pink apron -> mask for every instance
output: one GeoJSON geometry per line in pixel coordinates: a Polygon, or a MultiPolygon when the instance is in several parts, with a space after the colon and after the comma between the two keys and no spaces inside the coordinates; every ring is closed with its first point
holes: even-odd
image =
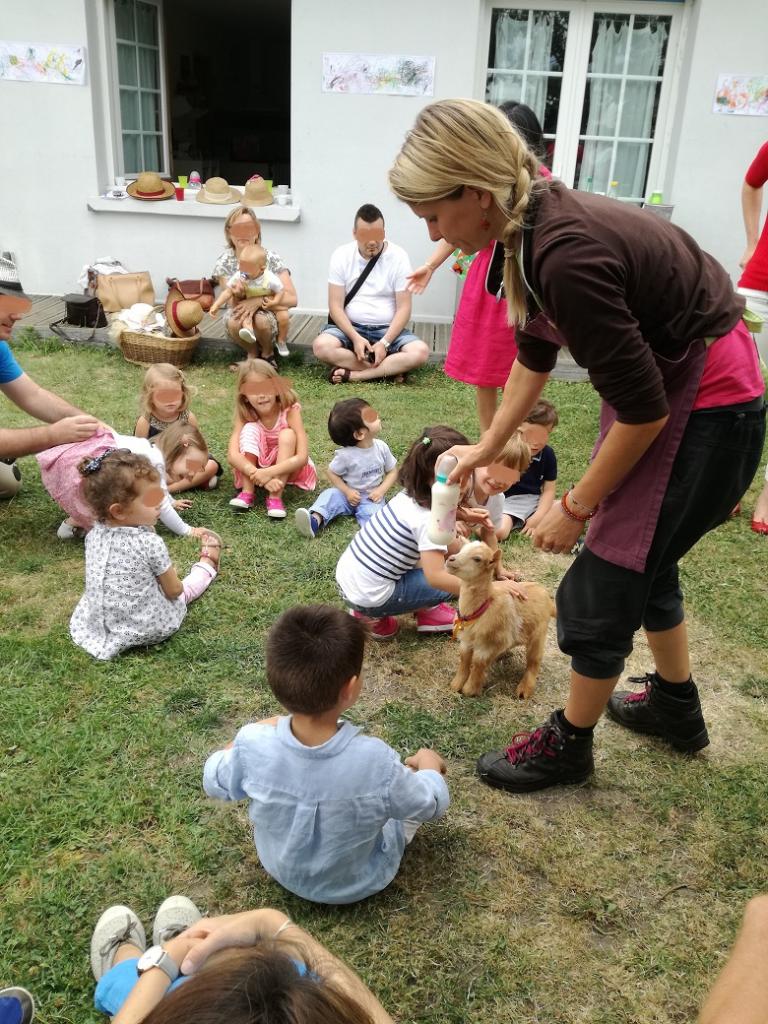
{"type": "MultiPolygon", "coordinates": [[[[691,413],[706,361],[706,345],[702,338],[691,342],[679,358],[673,361],[653,353],[656,364],[662,376],[669,409],[669,417],[662,431],[620,484],[601,501],[598,511],[590,522],[585,544],[597,556],[612,563],[637,572],[643,572],[676,456],[691,413]]],[[[562,347],[568,347],[566,340],[557,327],[541,309],[541,304],[526,281],[526,287],[541,310],[523,326],[524,333],[562,347]]],[[[601,404],[600,432],[592,454],[593,459],[617,416],[614,409],[603,400],[601,404]]]]}

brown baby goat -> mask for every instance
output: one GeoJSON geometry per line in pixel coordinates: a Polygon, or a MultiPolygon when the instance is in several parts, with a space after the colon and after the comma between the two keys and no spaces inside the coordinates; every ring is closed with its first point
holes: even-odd
{"type": "Polygon", "coordinates": [[[455,629],[460,645],[460,664],[450,688],[467,696],[480,695],[484,687],[488,669],[497,658],[515,646],[524,645],[526,649],[526,670],[515,692],[520,699],[532,697],[541,665],[549,619],[555,616],[555,605],[544,586],[530,582],[523,583],[527,596],[525,602],[493,586],[501,558],[500,550],[493,550],[484,543],[477,541],[467,544],[457,553],[446,559],[446,569],[461,580],[459,608],[455,629]]]}

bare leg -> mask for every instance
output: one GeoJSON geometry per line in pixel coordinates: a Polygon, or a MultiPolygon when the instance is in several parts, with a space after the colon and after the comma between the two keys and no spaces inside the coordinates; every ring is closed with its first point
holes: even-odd
{"type": "Polygon", "coordinates": [[[753,515],[753,520],[759,523],[768,523],[768,479],[758,498],[753,515]]]}
{"type": "Polygon", "coordinates": [[[249,358],[256,358],[258,355],[258,348],[254,345],[244,342],[239,335],[239,330],[244,326],[250,326],[249,324],[245,324],[241,321],[230,317],[227,321],[226,327],[229,337],[239,346],[245,350],[246,354],[249,358]]]}
{"type": "Polygon", "coordinates": [[[272,311],[276,317],[278,329],[277,336],[280,341],[285,341],[287,338],[290,322],[290,316],[288,310],[277,309],[272,311]]]}
{"type": "Polygon", "coordinates": [[[741,929],[734,945],[728,962],[716,981],[701,1011],[698,1024],[763,1024],[768,1018],[768,959],[765,954],[768,947],[768,896],[762,895],[753,899],[747,904],[741,929]]]}
{"type": "Polygon", "coordinates": [[[128,942],[120,943],[115,953],[113,961],[113,966],[126,960],[140,957],[143,951],[136,946],[128,942]]]}
{"type": "MultiPolygon", "coordinates": [[[[278,439],[277,458],[277,463],[282,462],[296,455],[297,439],[295,432],[290,428],[281,429],[278,439]]],[[[269,489],[271,494],[276,497],[281,497],[288,478],[288,474],[282,474],[272,478],[271,484],[279,483],[279,487],[272,487],[269,489]]]]}
{"type": "Polygon", "coordinates": [[[272,323],[270,318],[263,312],[257,312],[253,319],[253,330],[257,339],[260,353],[263,358],[269,358],[274,356],[273,342],[272,337],[272,323]]]}
{"type": "MultiPolygon", "coordinates": [[[[255,484],[242,473],[241,487],[241,491],[253,495],[255,492],[255,484]]],[[[247,461],[256,467],[260,466],[256,455],[248,453],[244,453],[244,456],[247,461]]]]}
{"type": "Polygon", "coordinates": [[[481,435],[489,429],[497,408],[498,390],[496,387],[482,387],[478,386],[476,389],[476,401],[481,435]]]}
{"type": "Polygon", "coordinates": [[[404,374],[426,363],[429,356],[429,350],[424,342],[418,340],[409,343],[399,352],[386,357],[378,367],[369,366],[362,370],[354,370],[350,375],[350,380],[357,381],[372,380],[404,374]]]}
{"type": "Polygon", "coordinates": [[[687,683],[691,676],[687,628],[685,620],[677,626],[668,630],[657,632],[646,632],[647,639],[653,655],[657,673],[664,680],[671,683],[687,683]]]}
{"type": "Polygon", "coordinates": [[[313,353],[317,359],[331,366],[337,366],[351,370],[362,370],[370,365],[365,362],[358,360],[354,352],[345,348],[337,337],[327,334],[321,334],[313,341],[313,353]]]}
{"type": "Polygon", "coordinates": [[[569,723],[578,728],[590,728],[595,725],[601,716],[618,680],[618,676],[607,679],[595,679],[584,676],[571,670],[570,681],[570,692],[565,706],[564,713],[569,723]]]}

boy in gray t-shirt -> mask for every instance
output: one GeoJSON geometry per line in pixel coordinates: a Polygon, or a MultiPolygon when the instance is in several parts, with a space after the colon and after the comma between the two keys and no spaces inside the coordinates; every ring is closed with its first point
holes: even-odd
{"type": "Polygon", "coordinates": [[[331,439],[339,446],[327,470],[327,475],[333,486],[323,490],[310,509],[298,508],[295,514],[296,527],[301,534],[310,539],[316,536],[318,531],[340,515],[355,516],[360,527],[384,505],[384,496],[397,479],[397,463],[387,444],[377,437],[381,429],[381,422],[375,411],[363,399],[351,398],[337,402],[329,415],[328,428],[331,439]]]}

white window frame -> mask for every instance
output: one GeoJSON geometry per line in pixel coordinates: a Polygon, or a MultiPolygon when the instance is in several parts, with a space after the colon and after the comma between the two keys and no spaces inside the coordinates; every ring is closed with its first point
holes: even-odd
{"type": "Polygon", "coordinates": [[[161,168],[142,168],[126,170],[124,164],[121,111],[117,56],[117,41],[114,0],[106,0],[106,30],[107,64],[109,71],[109,102],[111,122],[112,164],[115,175],[122,174],[132,177],[144,170],[158,171],[162,176],[168,177],[170,173],[170,134],[165,53],[165,41],[163,0],[142,0],[142,2],[157,9],[158,27],[159,74],[162,144],[161,149],[163,165],[161,168]]]}
{"type": "Polygon", "coordinates": [[[587,72],[594,14],[664,15],[671,18],[660,96],[647,177],[647,191],[664,187],[668,178],[674,106],[679,92],[683,45],[690,15],[690,4],[664,0],[552,0],[489,0],[483,8],[479,35],[478,72],[476,95],[483,100],[485,95],[492,13],[494,9],[542,10],[568,12],[569,18],[552,166],[552,173],[572,188],[575,174],[583,105],[587,83],[587,72]]]}

